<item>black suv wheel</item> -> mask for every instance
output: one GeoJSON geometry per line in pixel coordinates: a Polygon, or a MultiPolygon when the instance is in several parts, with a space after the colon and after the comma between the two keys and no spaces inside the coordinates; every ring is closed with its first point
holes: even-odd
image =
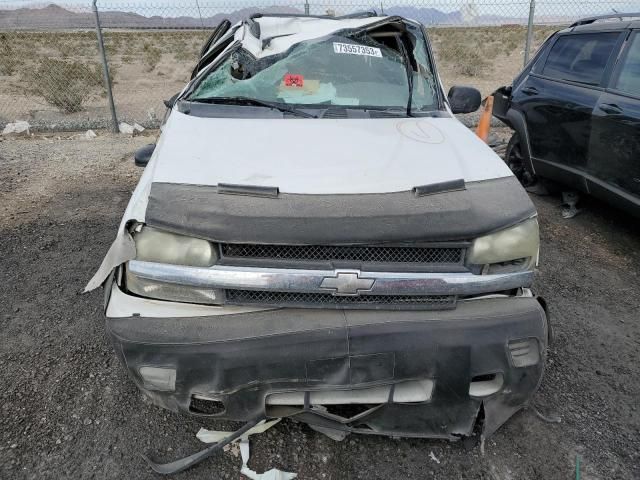
{"type": "Polygon", "coordinates": [[[536,177],[530,170],[524,158],[523,149],[524,149],[518,133],[514,133],[509,141],[505,152],[505,156],[504,160],[516,177],[524,187],[533,186],[536,182],[536,177]]]}

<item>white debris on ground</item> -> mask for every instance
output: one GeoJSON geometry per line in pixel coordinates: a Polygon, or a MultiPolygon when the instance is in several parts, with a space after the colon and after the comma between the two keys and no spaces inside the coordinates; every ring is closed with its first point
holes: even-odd
{"type": "MultiPolygon", "coordinates": [[[[278,423],[281,419],[276,419],[269,421],[262,421],[248,431],[240,438],[230,445],[224,447],[223,450],[230,453],[236,457],[238,456],[238,445],[243,462],[240,473],[248,478],[252,480],[291,480],[297,478],[297,473],[286,472],[276,469],[271,469],[263,473],[258,473],[248,467],[250,456],[249,436],[262,433],[278,423]]],[[[204,443],[216,443],[228,437],[231,432],[225,431],[215,431],[202,428],[196,434],[197,438],[204,443]]]]}
{"type": "Polygon", "coordinates": [[[436,457],[434,453],[431,451],[429,455],[430,459],[438,464],[440,464],[440,460],[436,457]]]}
{"type": "Polygon", "coordinates": [[[26,121],[17,121],[13,123],[8,123],[2,131],[2,135],[30,135],[30,124],[26,121]]]}
{"type": "Polygon", "coordinates": [[[86,131],[83,137],[86,139],[92,139],[97,137],[97,134],[92,130],[90,129],[86,131]]]}
{"type": "Polygon", "coordinates": [[[134,136],[139,133],[143,132],[146,129],[137,123],[131,125],[125,122],[120,122],[118,127],[121,134],[129,135],[134,136]]]}
{"type": "MultiPolygon", "coordinates": [[[[197,432],[196,436],[202,443],[217,443],[225,439],[234,432],[209,430],[202,428],[197,432]]],[[[259,423],[245,433],[242,438],[248,437],[252,435],[262,433],[278,423],[282,419],[277,419],[269,421],[263,421],[259,423]]]]}

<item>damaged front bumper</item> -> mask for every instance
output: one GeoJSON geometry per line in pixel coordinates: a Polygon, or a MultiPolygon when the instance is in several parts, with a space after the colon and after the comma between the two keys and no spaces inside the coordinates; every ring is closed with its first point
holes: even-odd
{"type": "Polygon", "coordinates": [[[155,403],[175,411],[241,421],[263,418],[291,417],[328,433],[340,431],[397,436],[457,439],[472,433],[477,420],[483,417],[483,431],[487,437],[528,402],[541,381],[548,338],[547,318],[544,309],[535,297],[494,297],[460,302],[454,311],[391,311],[292,309],[265,310],[221,315],[160,318],[133,316],[107,319],[107,328],[118,354],[136,383],[155,403]]]}

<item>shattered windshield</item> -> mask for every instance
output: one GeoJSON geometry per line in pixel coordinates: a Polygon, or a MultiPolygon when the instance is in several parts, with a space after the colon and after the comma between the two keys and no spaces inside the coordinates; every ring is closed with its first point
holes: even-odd
{"type": "Polygon", "coordinates": [[[406,109],[409,99],[408,63],[413,76],[412,110],[433,110],[437,108],[435,81],[423,38],[410,34],[404,36],[410,40],[402,40],[400,34],[378,33],[368,32],[355,35],[336,35],[295,44],[287,52],[257,59],[241,48],[232,52],[215,68],[208,72],[190,96],[188,100],[201,100],[225,97],[244,97],[274,103],[310,106],[332,106],[406,109]]]}

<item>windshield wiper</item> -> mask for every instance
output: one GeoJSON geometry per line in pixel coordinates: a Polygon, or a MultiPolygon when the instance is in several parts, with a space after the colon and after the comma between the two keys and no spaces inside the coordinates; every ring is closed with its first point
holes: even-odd
{"type": "Polygon", "coordinates": [[[190,99],[189,101],[197,102],[201,103],[241,105],[255,105],[275,109],[279,111],[289,113],[293,115],[305,118],[318,118],[317,116],[289,106],[279,103],[266,101],[244,96],[234,96],[232,97],[214,97],[190,99]]]}

